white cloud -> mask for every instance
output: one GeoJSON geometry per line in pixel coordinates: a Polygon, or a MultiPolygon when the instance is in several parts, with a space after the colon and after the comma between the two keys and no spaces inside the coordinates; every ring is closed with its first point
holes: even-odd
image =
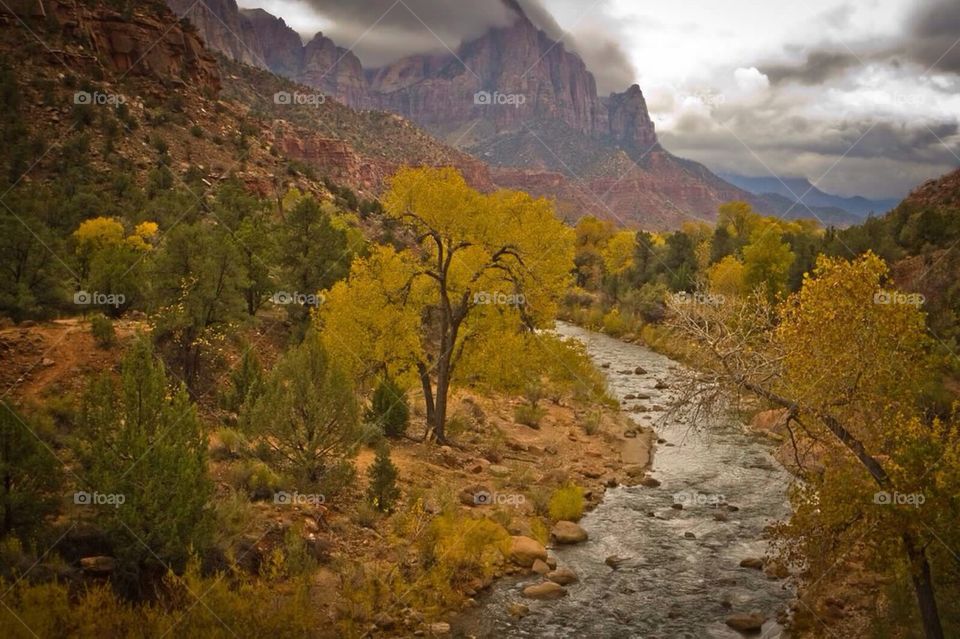
{"type": "Polygon", "coordinates": [[[747,93],[755,93],[763,91],[769,88],[770,84],[769,78],[755,67],[748,68],[739,68],[734,71],[734,77],[738,88],[747,93]]]}

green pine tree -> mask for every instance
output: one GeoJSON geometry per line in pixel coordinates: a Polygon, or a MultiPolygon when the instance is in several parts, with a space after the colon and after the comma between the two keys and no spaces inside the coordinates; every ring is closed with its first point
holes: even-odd
{"type": "Polygon", "coordinates": [[[84,477],[90,484],[83,489],[112,497],[112,505],[92,505],[97,511],[97,522],[102,524],[111,539],[118,564],[117,576],[122,585],[141,586],[143,574],[161,575],[166,569],[183,570],[192,552],[201,552],[208,546],[212,530],[208,501],[212,493],[212,484],[207,475],[207,439],[185,387],[170,388],[163,364],[155,357],[150,340],[141,336],[124,359],[119,386],[107,375],[94,382],[84,395],[80,428],[86,439],[80,444],[85,468],[84,477]]]}
{"type": "Polygon", "coordinates": [[[49,447],[40,441],[27,421],[5,402],[0,401],[0,538],[12,533],[25,540],[36,530],[45,515],[53,510],[58,500],[57,490],[60,485],[61,466],[49,447]]]}
{"type": "Polygon", "coordinates": [[[371,402],[371,406],[367,413],[367,421],[379,425],[386,436],[394,438],[400,437],[405,433],[409,420],[410,409],[404,392],[392,378],[384,377],[375,389],[371,402]]]}
{"type": "Polygon", "coordinates": [[[388,446],[384,444],[378,448],[375,460],[368,471],[370,483],[368,489],[368,499],[373,506],[382,512],[391,512],[400,495],[400,491],[396,484],[398,472],[391,460],[388,446]]]}

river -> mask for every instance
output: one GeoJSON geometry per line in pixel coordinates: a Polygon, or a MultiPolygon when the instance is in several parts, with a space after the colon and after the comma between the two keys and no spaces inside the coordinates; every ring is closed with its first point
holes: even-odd
{"type": "MultiPolygon", "coordinates": [[[[762,572],[738,566],[743,558],[764,556],[763,530],[771,523],[790,516],[786,495],[791,476],[774,460],[769,443],[731,420],[719,419],[712,423],[692,424],[669,417],[664,410],[630,414],[640,424],[654,427],[661,442],[657,445],[651,475],[662,483],[659,488],[627,487],[608,489],[602,502],[580,522],[591,537],[585,544],[552,549],[560,566],[570,567],[581,579],[568,587],[569,596],[557,601],[531,601],[520,596],[523,587],[539,580],[536,575],[500,580],[480,601],[480,605],[453,625],[457,637],[503,637],[673,639],[737,639],[744,636],[725,625],[725,618],[734,613],[760,612],[768,617],[761,633],[751,636],[767,639],[787,636],[775,619],[794,596],[787,582],[767,579],[762,572]],[[531,613],[522,619],[512,618],[507,609],[511,601],[528,605],[531,613]],[[604,562],[611,555],[625,560],[615,571],[604,562]],[[677,501],[683,504],[682,511],[672,507],[677,501]]],[[[642,346],[634,345],[563,323],[557,328],[561,334],[584,342],[592,359],[607,372],[610,391],[621,400],[631,393],[650,397],[623,403],[627,411],[637,402],[650,409],[671,403],[670,389],[656,389],[658,379],[669,387],[681,365],[642,346]],[[647,374],[632,374],[639,365],[647,374]]]]}

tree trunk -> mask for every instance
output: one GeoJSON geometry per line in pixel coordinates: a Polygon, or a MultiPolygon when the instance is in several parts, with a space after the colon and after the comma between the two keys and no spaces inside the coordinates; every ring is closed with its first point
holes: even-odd
{"type": "Polygon", "coordinates": [[[418,363],[417,366],[423,391],[426,410],[426,420],[429,427],[432,430],[434,426],[435,404],[429,370],[424,363],[418,363]]]}
{"type": "Polygon", "coordinates": [[[911,577],[921,615],[925,639],[944,639],[943,631],[937,605],[929,561],[924,550],[918,546],[911,532],[904,532],[903,540],[910,566],[911,577]]]}

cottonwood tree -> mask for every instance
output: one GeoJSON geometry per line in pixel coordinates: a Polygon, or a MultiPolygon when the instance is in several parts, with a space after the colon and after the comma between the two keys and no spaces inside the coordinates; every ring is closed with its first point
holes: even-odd
{"type": "Polygon", "coordinates": [[[411,245],[399,252],[387,247],[376,248],[368,258],[355,261],[348,280],[332,287],[318,316],[328,348],[361,380],[385,373],[396,377],[414,373],[422,387],[430,433],[439,442],[447,441],[445,428],[449,393],[454,380],[469,373],[458,368],[467,350],[474,348],[496,348],[498,337],[549,325],[554,318],[557,301],[569,284],[574,252],[572,232],[556,219],[551,204],[525,194],[505,191],[485,195],[472,190],[457,171],[449,169],[404,169],[394,177],[384,201],[386,215],[397,222],[411,240],[411,245]]]}
{"type": "MultiPolygon", "coordinates": [[[[922,312],[907,299],[883,294],[888,269],[881,259],[870,253],[852,262],[821,257],[800,290],[776,308],[762,292],[746,298],[729,297],[726,304],[671,304],[671,326],[698,347],[697,373],[691,374],[680,401],[689,410],[715,409],[729,389],[757,396],[785,413],[795,450],[813,441],[822,449],[821,469],[808,468],[798,453],[795,458],[803,482],[791,492],[795,515],[781,530],[777,540],[786,558],[801,558],[809,571],[811,590],[846,555],[869,559],[874,569],[892,576],[909,574],[925,636],[931,639],[944,637],[935,585],[956,590],[956,562],[950,555],[960,539],[960,526],[955,515],[960,478],[960,441],[954,424],[931,417],[928,389],[937,375],[922,312]]],[[[957,598],[941,596],[940,604],[957,598]]]]}

